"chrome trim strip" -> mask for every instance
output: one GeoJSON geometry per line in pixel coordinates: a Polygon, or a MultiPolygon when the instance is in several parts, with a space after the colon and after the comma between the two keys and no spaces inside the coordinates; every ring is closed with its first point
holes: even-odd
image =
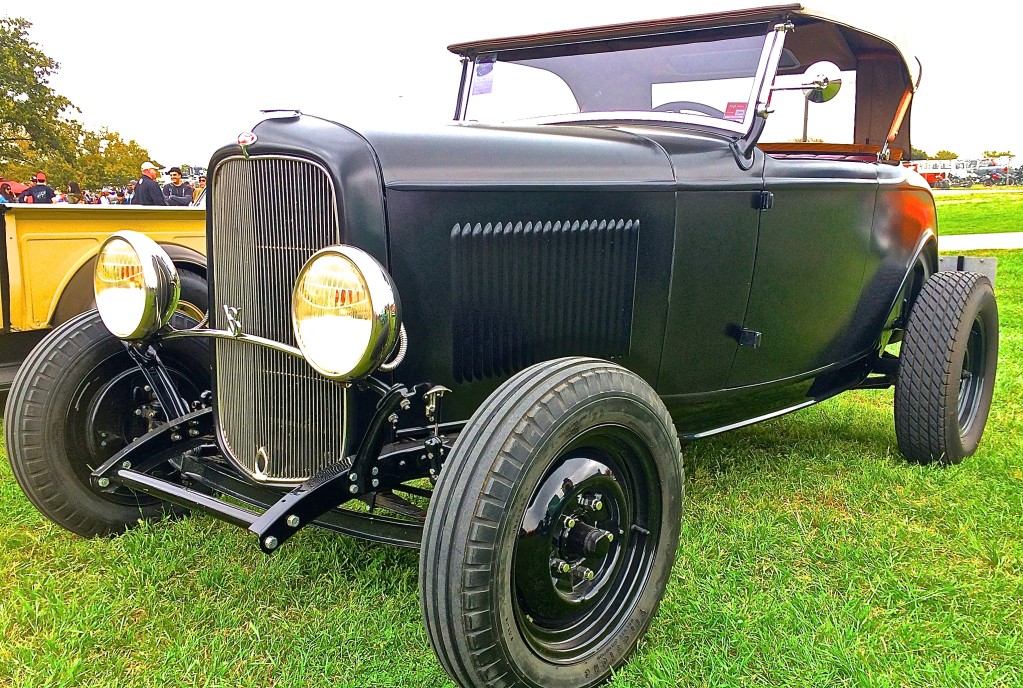
{"type": "Polygon", "coordinates": [[[229,331],[196,327],[188,330],[173,330],[160,335],[160,340],[165,340],[192,337],[207,337],[217,339],[226,339],[243,342],[276,350],[297,358],[305,360],[304,354],[297,348],[269,339],[243,333],[235,334],[229,331]]]}
{"type": "Polygon", "coordinates": [[[692,440],[701,439],[728,431],[734,429],[772,419],[807,407],[819,402],[815,399],[811,399],[793,406],[766,414],[754,418],[741,421],[717,428],[701,432],[684,435],[682,439],[687,440],[692,440]]]}

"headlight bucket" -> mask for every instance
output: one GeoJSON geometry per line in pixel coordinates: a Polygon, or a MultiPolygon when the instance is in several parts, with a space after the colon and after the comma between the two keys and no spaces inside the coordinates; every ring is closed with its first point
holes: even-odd
{"type": "Polygon", "coordinates": [[[97,257],[94,280],[97,307],[104,325],[119,339],[138,340],[146,338],[167,324],[177,305],[180,294],[180,278],[170,257],[155,241],[141,233],[129,230],[123,230],[113,234],[104,241],[97,257]]]}
{"type": "Polygon", "coordinates": [[[299,273],[292,295],[292,324],[298,347],[313,368],[329,379],[346,383],[367,376],[387,360],[397,343],[401,324],[400,305],[393,281],[387,272],[372,256],[354,246],[334,245],[320,250],[309,259],[299,273]]]}

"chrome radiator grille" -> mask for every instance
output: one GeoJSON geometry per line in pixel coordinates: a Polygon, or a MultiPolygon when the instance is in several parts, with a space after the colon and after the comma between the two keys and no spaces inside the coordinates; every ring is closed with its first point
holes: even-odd
{"type": "MultiPolygon", "coordinates": [[[[310,161],[281,157],[236,158],[225,160],[214,170],[212,206],[212,254],[209,261],[216,302],[210,304],[214,327],[226,329],[224,306],[238,308],[243,332],[296,346],[290,321],[292,288],[301,267],[318,249],[341,240],[335,191],[325,170],[310,161]]],[[[225,447],[236,463],[258,481],[286,483],[300,482],[323,467],[343,459],[345,452],[345,391],[316,373],[304,361],[264,347],[221,339],[215,341],[218,422],[225,447]]]]}

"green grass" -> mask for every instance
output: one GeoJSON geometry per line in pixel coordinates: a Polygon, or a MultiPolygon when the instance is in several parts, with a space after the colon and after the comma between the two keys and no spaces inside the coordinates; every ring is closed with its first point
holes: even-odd
{"type": "Polygon", "coordinates": [[[1014,232],[1023,231],[1023,190],[1015,191],[989,191],[970,193],[936,193],[935,198],[938,216],[939,235],[1014,232]]]}
{"type": "MultiPolygon", "coordinates": [[[[1002,324],[1000,366],[993,410],[980,451],[958,468],[910,467],[897,454],[891,416],[892,392],[856,392],[789,416],[691,445],[685,449],[687,498],[681,546],[664,602],[638,652],[611,683],[618,688],[646,686],[1023,686],[1023,350],[1023,252],[1000,252],[998,291],[1002,324]]],[[[116,539],[82,540],[48,523],[23,497],[5,460],[0,471],[0,686],[283,686],[449,686],[431,651],[418,612],[416,554],[308,529],[270,558],[260,554],[248,533],[205,517],[147,525],[116,539]]]]}

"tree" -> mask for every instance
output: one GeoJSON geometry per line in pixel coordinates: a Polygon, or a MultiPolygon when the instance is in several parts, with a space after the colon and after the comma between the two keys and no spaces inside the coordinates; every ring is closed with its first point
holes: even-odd
{"type": "Polygon", "coordinates": [[[958,154],[947,150],[939,150],[935,155],[935,159],[942,160],[954,160],[959,158],[958,154]]]}
{"type": "Polygon", "coordinates": [[[102,128],[96,132],[87,130],[70,115],[80,111],[66,98],[53,91],[48,84],[49,77],[60,66],[43,53],[27,36],[31,23],[23,18],[0,18],[0,171],[4,176],[24,182],[38,171],[46,172],[51,187],[62,188],[74,180],[84,188],[97,189],[106,186],[121,186],[138,176],[140,162],[150,159],[149,152],[134,141],[124,142],[118,133],[102,128]]]}
{"type": "Polygon", "coordinates": [[[29,40],[28,33],[31,23],[24,19],[3,17],[0,21],[0,164],[7,165],[13,162],[25,161],[30,153],[43,153],[69,161],[74,156],[75,140],[69,137],[74,131],[69,114],[80,111],[66,98],[56,93],[48,84],[50,75],[59,68],[59,64],[44,54],[35,43],[29,40]]]}
{"type": "Polygon", "coordinates": [[[106,186],[122,187],[130,180],[138,178],[140,161],[151,160],[149,152],[133,140],[124,143],[119,134],[102,127],[98,132],[83,129],[76,122],[68,123],[67,137],[74,142],[74,156],[70,159],[29,149],[27,142],[20,142],[24,155],[21,161],[3,166],[3,175],[13,179],[24,181],[38,171],[46,171],[51,187],[63,189],[69,182],[75,181],[83,188],[96,190],[106,186]]]}
{"type": "Polygon", "coordinates": [[[133,140],[124,142],[118,133],[104,127],[97,132],[85,131],[82,136],[79,155],[75,163],[74,179],[85,188],[98,189],[107,186],[120,187],[125,185],[129,180],[138,178],[140,161],[150,160],[149,152],[133,140]]]}
{"type": "Polygon", "coordinates": [[[1004,157],[1011,158],[1015,157],[1011,151],[1007,151],[985,150],[983,156],[989,158],[999,158],[1004,157]]]}
{"type": "Polygon", "coordinates": [[[911,149],[911,156],[913,160],[924,160],[929,159],[930,156],[924,150],[913,147],[911,149]]]}

